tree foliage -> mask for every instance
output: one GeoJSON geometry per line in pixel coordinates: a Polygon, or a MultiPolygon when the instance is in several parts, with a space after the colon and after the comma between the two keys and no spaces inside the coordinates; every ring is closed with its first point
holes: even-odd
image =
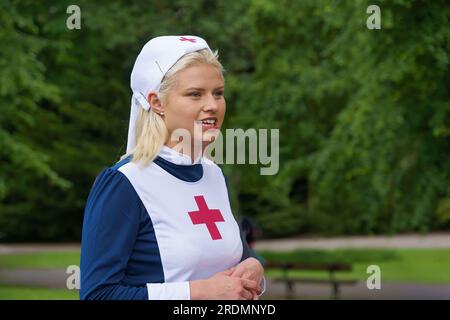
{"type": "Polygon", "coordinates": [[[0,3],[0,159],[0,231],[8,241],[79,240],[85,202],[94,178],[103,167],[111,165],[125,152],[130,100],[129,77],[134,60],[143,44],[154,36],[166,34],[196,34],[206,39],[212,48],[217,48],[226,71],[227,114],[224,128],[280,128],[280,172],[274,176],[261,176],[256,165],[223,165],[224,170],[229,178],[232,202],[236,214],[253,216],[268,237],[311,232],[336,234],[426,231],[450,227],[450,161],[449,48],[450,44],[449,7],[446,1],[380,1],[382,30],[369,30],[366,26],[368,1],[307,0],[303,1],[271,0],[232,1],[111,1],[107,2],[77,1],[81,11],[81,30],[68,30],[66,25],[68,1],[9,1],[0,3]]]}

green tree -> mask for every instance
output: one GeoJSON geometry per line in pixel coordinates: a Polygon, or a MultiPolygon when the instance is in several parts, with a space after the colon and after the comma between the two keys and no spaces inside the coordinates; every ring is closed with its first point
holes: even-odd
{"type": "Polygon", "coordinates": [[[165,34],[194,34],[205,38],[213,49],[217,48],[226,71],[227,114],[224,128],[280,128],[280,172],[274,176],[261,176],[257,165],[223,165],[224,171],[228,177],[234,214],[251,216],[260,223],[266,236],[278,236],[309,232],[341,234],[422,231],[449,227],[450,173],[449,149],[450,117],[448,78],[450,31],[448,27],[449,7],[445,1],[380,1],[382,30],[367,30],[366,25],[368,1],[362,0],[340,2],[329,0],[281,1],[265,0],[237,1],[112,1],[99,4],[84,0],[76,2],[81,10],[81,30],[69,30],[66,25],[68,1],[48,1],[35,2],[10,0],[0,3],[0,39],[4,45],[0,51],[0,231],[8,241],[76,240],[80,238],[84,206],[95,176],[105,167],[113,164],[125,152],[130,100],[129,75],[138,52],[150,38],[165,34]]]}

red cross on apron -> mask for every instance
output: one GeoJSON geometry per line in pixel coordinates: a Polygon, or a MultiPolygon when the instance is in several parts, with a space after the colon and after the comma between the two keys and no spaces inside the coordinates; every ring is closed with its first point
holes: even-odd
{"type": "Polygon", "coordinates": [[[193,196],[196,202],[199,209],[198,211],[192,211],[188,213],[194,225],[199,224],[205,224],[213,240],[217,240],[222,239],[221,235],[215,223],[218,222],[224,222],[224,219],[219,209],[209,209],[203,196],[201,195],[199,196],[193,196]]]}

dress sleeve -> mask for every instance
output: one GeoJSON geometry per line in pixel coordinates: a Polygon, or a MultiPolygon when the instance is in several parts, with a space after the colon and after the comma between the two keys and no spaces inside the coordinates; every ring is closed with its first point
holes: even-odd
{"type": "Polygon", "coordinates": [[[83,225],[80,268],[81,278],[80,299],[95,300],[99,299],[124,300],[171,299],[190,299],[190,293],[189,282],[169,283],[144,283],[138,286],[125,285],[122,281],[126,274],[127,264],[133,251],[134,244],[138,236],[143,207],[139,198],[132,185],[123,173],[108,167],[97,177],[89,195],[85,209],[83,225]]]}

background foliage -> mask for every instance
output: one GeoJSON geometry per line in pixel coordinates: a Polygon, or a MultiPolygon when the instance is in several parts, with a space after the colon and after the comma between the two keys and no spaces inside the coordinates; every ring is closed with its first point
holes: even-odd
{"type": "Polygon", "coordinates": [[[450,228],[450,119],[449,88],[450,7],[446,1],[376,1],[381,8],[382,30],[368,30],[366,8],[374,1],[288,0],[214,1],[76,1],[81,10],[81,30],[68,30],[66,9],[73,1],[4,1],[0,2],[0,233],[4,241],[67,241],[80,239],[84,205],[94,178],[103,167],[111,165],[125,152],[130,100],[129,77],[134,60],[144,43],[154,36],[166,34],[196,34],[206,39],[212,48],[218,48],[226,73],[227,116],[224,128],[280,128],[280,172],[274,176],[261,176],[256,165],[224,165],[223,169],[229,178],[235,214],[254,217],[267,237],[309,233],[334,234],[365,234],[446,229],[450,228]]]}

